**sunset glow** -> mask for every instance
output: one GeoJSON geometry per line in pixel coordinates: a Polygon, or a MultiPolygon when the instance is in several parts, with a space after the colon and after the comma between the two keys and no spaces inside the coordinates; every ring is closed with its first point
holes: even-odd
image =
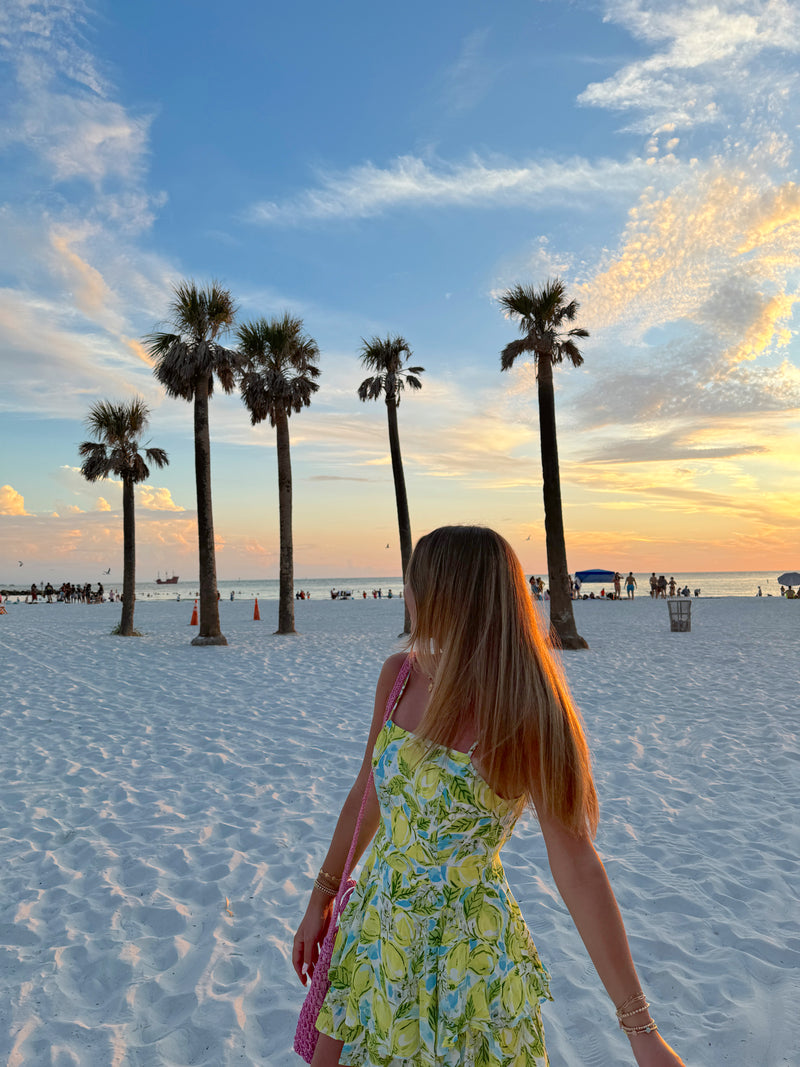
{"type": "MultiPolygon", "coordinates": [[[[165,570],[196,577],[197,558],[191,406],[162,394],[141,340],[165,319],[171,282],[217,278],[235,294],[242,320],[292,311],[320,345],[320,390],[309,408],[291,417],[296,575],[399,574],[400,558],[384,405],[358,402],[360,338],[401,332],[424,370],[422,392],[403,398],[398,419],[414,536],[444,522],[488,522],[512,540],[529,572],[546,570],[534,367],[528,362],[501,376],[498,353],[517,331],[498,309],[496,295],[509,285],[560,275],[581,305],[583,367],[555,369],[562,490],[570,567],[680,571],[800,568],[800,348],[800,183],[796,142],[800,13],[788,0],[538,2],[516,0],[494,11],[473,4],[407,5],[393,12],[356,7],[275,10],[237,0],[225,9],[200,0],[190,28],[178,8],[69,1],[36,13],[22,0],[10,0],[1,21],[4,177],[1,198],[0,358],[3,364],[0,491],[0,581],[122,579],[121,486],[81,478],[77,450],[91,403],[142,395],[151,409],[151,444],[167,450],[171,463],[136,490],[138,573],[143,580],[165,570]],[[213,75],[198,76],[191,55],[214,52],[213,75]]],[[[276,577],[278,545],[275,431],[251,424],[239,398],[216,392],[211,404],[212,464],[219,576],[276,577]]]]}

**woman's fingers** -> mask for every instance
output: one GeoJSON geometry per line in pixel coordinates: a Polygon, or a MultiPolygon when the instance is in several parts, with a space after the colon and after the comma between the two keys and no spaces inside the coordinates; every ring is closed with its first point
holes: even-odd
{"type": "Polygon", "coordinates": [[[315,966],[319,956],[319,937],[312,934],[307,934],[301,925],[295,936],[293,943],[292,960],[294,969],[303,985],[307,984],[307,979],[313,976],[315,966]]]}

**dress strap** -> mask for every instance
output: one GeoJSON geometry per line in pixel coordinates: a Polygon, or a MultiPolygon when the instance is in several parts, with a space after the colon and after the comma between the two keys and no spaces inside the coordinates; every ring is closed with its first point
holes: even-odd
{"type": "Polygon", "coordinates": [[[410,655],[407,655],[398,673],[393,687],[388,699],[384,716],[384,725],[393,714],[398,704],[403,693],[410,674],[412,664],[410,655]]]}
{"type": "Polygon", "coordinates": [[[478,741],[476,740],[467,753],[470,759],[471,759],[475,752],[478,746],[478,741]]]}

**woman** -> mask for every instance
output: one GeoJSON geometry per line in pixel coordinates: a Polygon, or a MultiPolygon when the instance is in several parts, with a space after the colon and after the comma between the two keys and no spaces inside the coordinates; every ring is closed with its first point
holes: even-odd
{"type": "Polygon", "coordinates": [[[549,998],[548,977],[505,878],[498,854],[526,803],[535,808],[545,840],[551,872],[619,1016],[639,1067],[682,1067],[682,1061],[659,1035],[639,985],[616,901],[592,841],[598,814],[588,751],[580,720],[564,680],[540,634],[519,561],[503,537],[483,527],[443,527],[420,539],[410,561],[404,590],[412,625],[408,653],[391,656],[381,669],[365,760],[341,813],[293,947],[293,964],[302,982],[313,971],[366,789],[367,801],[355,857],[375,838],[357,886],[341,918],[329,973],[331,985],[317,1023],[320,1035],[312,1063],[314,1067],[410,1065],[547,1065],[539,1002],[549,998]],[[387,698],[399,680],[403,685],[384,722],[387,698]]]}

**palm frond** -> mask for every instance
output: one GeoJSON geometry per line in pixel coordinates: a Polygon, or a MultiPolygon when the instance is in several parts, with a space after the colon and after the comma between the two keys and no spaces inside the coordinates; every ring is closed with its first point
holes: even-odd
{"type": "Polygon", "coordinates": [[[146,448],[145,453],[149,462],[160,469],[169,465],[169,460],[167,452],[160,448],[146,448]]]}
{"type": "Polygon", "coordinates": [[[150,471],[141,453],[137,452],[132,460],[126,473],[135,484],[145,481],[149,477],[150,471]]]}
{"type": "Polygon", "coordinates": [[[577,367],[583,365],[584,358],[577,346],[570,340],[565,340],[559,346],[559,363],[564,356],[569,359],[573,366],[577,367]]]}
{"type": "Polygon", "coordinates": [[[362,347],[360,353],[362,365],[368,369],[379,372],[375,376],[362,382],[358,389],[358,395],[361,400],[376,399],[383,393],[389,403],[394,402],[398,404],[406,383],[414,390],[423,388],[418,376],[424,372],[424,368],[420,366],[410,367],[406,364],[413,354],[407,341],[401,335],[390,335],[385,338],[374,336],[368,340],[362,338],[362,347]],[[410,383],[409,375],[414,376],[415,384],[410,383]]]}
{"type": "MultiPolygon", "coordinates": [[[[79,455],[85,458],[80,472],[90,481],[95,481],[112,473],[122,478],[129,477],[139,482],[149,476],[149,470],[139,451],[139,440],[149,424],[149,410],[143,398],[135,397],[130,400],[121,402],[100,401],[92,406],[85,421],[98,440],[82,442],[78,447],[79,455]]],[[[146,455],[160,466],[168,462],[166,454],[162,449],[146,449],[146,455]]]]}
{"type": "Polygon", "coordinates": [[[242,324],[237,328],[240,393],[254,425],[267,417],[274,426],[279,413],[288,415],[310,405],[312,395],[319,388],[315,380],[321,374],[318,365],[319,349],[315,340],[305,333],[302,320],[286,312],[282,316],[269,319],[262,318],[242,324]]]}
{"type": "Polygon", "coordinates": [[[103,451],[96,451],[88,455],[81,467],[81,474],[88,482],[94,482],[106,478],[109,474],[113,473],[113,468],[109,462],[104,446],[98,446],[103,451]]]}
{"type": "Polygon", "coordinates": [[[523,353],[536,352],[528,338],[522,338],[513,341],[506,345],[501,353],[501,370],[504,371],[511,369],[517,357],[523,353]]]}
{"type": "Polygon", "coordinates": [[[566,286],[560,278],[549,279],[540,289],[518,284],[499,296],[497,301],[510,317],[517,320],[522,338],[505,346],[501,353],[501,371],[510,369],[518,355],[524,352],[532,352],[536,358],[548,356],[556,363],[561,362],[565,356],[577,367],[583,362],[583,357],[572,339],[589,337],[588,331],[583,328],[572,328],[564,334],[560,330],[562,323],[574,321],[580,307],[576,300],[566,302],[566,286]]]}
{"type": "Polygon", "coordinates": [[[360,400],[364,401],[369,400],[375,400],[379,398],[383,392],[384,384],[383,376],[379,375],[365,379],[359,386],[357,391],[360,400]]]}

